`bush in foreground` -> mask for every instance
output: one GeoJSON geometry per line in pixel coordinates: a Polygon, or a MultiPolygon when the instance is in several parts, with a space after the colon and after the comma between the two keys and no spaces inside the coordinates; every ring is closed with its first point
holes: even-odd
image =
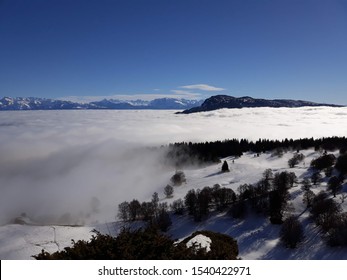
{"type": "Polygon", "coordinates": [[[207,252],[204,248],[198,248],[194,246],[188,247],[184,242],[176,243],[167,236],[161,233],[155,227],[147,227],[149,228],[135,230],[125,229],[116,237],[105,235],[98,233],[89,241],[83,241],[73,242],[73,247],[66,247],[63,251],[59,251],[51,254],[44,251],[33,257],[38,260],[52,260],[56,259],[73,260],[106,260],[110,259],[127,260],[166,260],[213,259],[225,260],[228,259],[236,259],[238,254],[238,249],[237,242],[232,238],[223,234],[210,232],[208,231],[203,233],[212,239],[211,251],[207,252]]]}

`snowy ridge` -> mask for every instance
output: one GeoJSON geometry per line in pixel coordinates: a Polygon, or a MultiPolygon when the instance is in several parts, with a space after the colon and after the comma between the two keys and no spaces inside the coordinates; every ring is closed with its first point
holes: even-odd
{"type": "Polygon", "coordinates": [[[42,98],[28,97],[25,98],[21,97],[14,98],[10,97],[5,97],[0,100],[0,110],[51,110],[74,109],[146,109],[176,109],[174,110],[188,109],[202,104],[203,100],[193,100],[170,98],[161,98],[150,101],[140,100],[126,100],[128,101],[113,99],[104,99],[100,101],[95,101],[87,103],[82,103],[60,100],[42,98]]]}
{"type": "Polygon", "coordinates": [[[232,96],[222,95],[217,95],[209,98],[205,100],[201,106],[196,107],[186,110],[180,113],[186,114],[216,110],[226,108],[242,108],[265,107],[271,107],[275,108],[286,107],[290,108],[310,106],[323,106],[338,107],[342,107],[342,106],[331,104],[316,103],[308,101],[283,99],[276,99],[272,100],[262,99],[256,99],[248,96],[237,98],[232,96]]]}

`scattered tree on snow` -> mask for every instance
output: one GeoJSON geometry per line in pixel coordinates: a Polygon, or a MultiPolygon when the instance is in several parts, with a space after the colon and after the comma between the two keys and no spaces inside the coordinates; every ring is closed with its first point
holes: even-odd
{"type": "Polygon", "coordinates": [[[184,172],[182,171],[176,171],[176,173],[172,176],[170,180],[171,180],[172,184],[175,186],[179,186],[186,182],[186,178],[184,172]]]}
{"type": "Polygon", "coordinates": [[[229,172],[230,171],[229,168],[227,161],[225,160],[223,163],[221,170],[223,172],[229,172]]]}
{"type": "Polygon", "coordinates": [[[172,197],[172,196],[174,192],[174,188],[170,185],[168,184],[164,189],[164,193],[167,198],[172,197]]]}
{"type": "Polygon", "coordinates": [[[284,220],[280,232],[280,237],[281,241],[285,244],[286,247],[292,248],[296,248],[297,244],[301,241],[303,240],[303,228],[297,217],[293,216],[291,216],[284,220]]]}

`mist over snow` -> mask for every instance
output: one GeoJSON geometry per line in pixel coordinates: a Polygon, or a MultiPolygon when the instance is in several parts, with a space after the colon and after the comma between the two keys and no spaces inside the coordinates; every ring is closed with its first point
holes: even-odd
{"type": "Polygon", "coordinates": [[[84,222],[88,223],[114,220],[118,203],[135,198],[141,201],[149,200],[153,192],[157,191],[163,197],[162,190],[175,170],[161,165],[162,154],[143,147],[154,147],[180,141],[209,141],[236,138],[246,138],[252,140],[263,138],[273,139],[334,136],[347,136],[347,108],[314,107],[302,108],[257,108],[229,109],[186,115],[175,115],[173,111],[118,111],[114,110],[76,111],[28,111],[0,112],[0,225],[23,212],[35,217],[51,215],[60,216],[70,212],[75,222],[84,222]]]}

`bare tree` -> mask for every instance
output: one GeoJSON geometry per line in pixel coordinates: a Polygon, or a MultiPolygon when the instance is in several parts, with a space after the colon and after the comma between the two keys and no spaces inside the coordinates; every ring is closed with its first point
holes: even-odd
{"type": "Polygon", "coordinates": [[[164,194],[165,194],[167,198],[172,197],[172,196],[174,192],[174,188],[170,185],[168,184],[164,189],[164,194]]]}
{"type": "Polygon", "coordinates": [[[281,228],[280,234],[280,238],[281,240],[287,247],[292,248],[296,248],[297,244],[301,241],[302,241],[304,236],[303,233],[303,228],[301,224],[295,216],[291,216],[284,220],[284,221],[281,228]]]}

